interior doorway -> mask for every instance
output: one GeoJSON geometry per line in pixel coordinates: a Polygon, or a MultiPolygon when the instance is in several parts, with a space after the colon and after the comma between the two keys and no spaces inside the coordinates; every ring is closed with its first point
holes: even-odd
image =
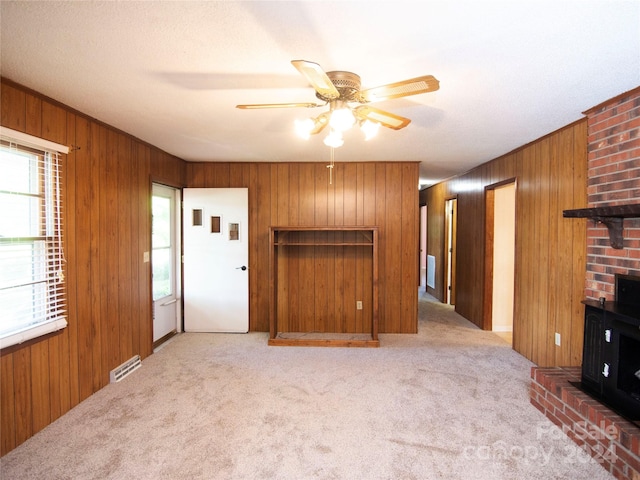
{"type": "Polygon", "coordinates": [[[427,285],[426,281],[427,273],[427,206],[425,205],[420,206],[420,228],[419,251],[419,284],[420,288],[424,288],[426,291],[427,285]]]}
{"type": "Polygon", "coordinates": [[[446,304],[455,305],[456,264],[456,245],[457,223],[457,199],[453,198],[445,201],[445,270],[444,274],[445,282],[445,292],[446,304]]]}
{"type": "Polygon", "coordinates": [[[157,347],[181,330],[180,276],[181,272],[179,259],[180,245],[180,231],[178,227],[180,223],[180,189],[154,183],[152,187],[152,251],[151,255],[153,304],[153,348],[157,347]]]}
{"type": "Polygon", "coordinates": [[[484,310],[484,328],[493,331],[511,344],[513,339],[514,286],[515,276],[515,218],[516,184],[514,180],[490,187],[486,191],[486,237],[485,242],[486,250],[484,310]]]}

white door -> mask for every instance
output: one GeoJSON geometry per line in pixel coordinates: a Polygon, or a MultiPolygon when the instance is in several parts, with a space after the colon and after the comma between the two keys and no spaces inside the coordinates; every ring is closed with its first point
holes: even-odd
{"type": "Polygon", "coordinates": [[[186,332],[249,332],[248,253],[248,188],[184,188],[183,193],[183,225],[184,257],[183,261],[184,289],[184,324],[186,332]]]}
{"type": "Polygon", "coordinates": [[[154,345],[161,340],[165,340],[180,329],[179,318],[180,305],[178,299],[178,291],[180,270],[178,262],[179,243],[180,239],[177,227],[179,212],[176,206],[179,202],[179,189],[153,183],[152,190],[152,256],[153,300],[153,339],[154,345]]]}

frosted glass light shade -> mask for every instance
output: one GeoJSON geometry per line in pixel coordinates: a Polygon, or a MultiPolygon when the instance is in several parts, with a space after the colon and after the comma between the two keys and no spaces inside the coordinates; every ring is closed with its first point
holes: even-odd
{"type": "Polygon", "coordinates": [[[348,108],[342,108],[331,111],[331,117],[329,123],[330,127],[335,130],[342,132],[346,131],[354,125],[356,120],[354,115],[352,111],[348,108]]]}
{"type": "Polygon", "coordinates": [[[343,145],[344,141],[341,132],[331,129],[330,133],[324,140],[324,144],[330,147],[337,148],[343,145]]]}
{"type": "Polygon", "coordinates": [[[315,123],[313,119],[309,118],[302,120],[296,120],[294,122],[296,134],[300,137],[304,139],[308,139],[310,137],[311,133],[315,127],[315,123]]]}
{"type": "Polygon", "coordinates": [[[369,120],[365,120],[361,126],[361,130],[365,136],[365,141],[370,139],[376,136],[380,128],[380,124],[376,122],[373,122],[369,120]]]}

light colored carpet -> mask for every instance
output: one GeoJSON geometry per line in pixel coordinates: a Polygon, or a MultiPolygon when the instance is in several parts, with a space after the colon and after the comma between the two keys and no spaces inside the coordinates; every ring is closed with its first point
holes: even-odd
{"type": "Polygon", "coordinates": [[[413,335],[380,335],[381,348],[267,347],[267,334],[180,334],[142,363],[142,367],[119,383],[107,386],[1,459],[1,479],[452,479],[613,479],[602,467],[577,451],[577,447],[529,403],[530,363],[495,334],[479,330],[448,307],[421,294],[419,334],[413,335]]]}

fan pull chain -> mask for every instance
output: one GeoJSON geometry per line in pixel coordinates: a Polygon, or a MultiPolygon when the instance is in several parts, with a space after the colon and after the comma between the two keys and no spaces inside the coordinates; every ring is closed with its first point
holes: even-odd
{"type": "Polygon", "coordinates": [[[334,149],[332,146],[330,149],[330,164],[325,167],[329,169],[329,183],[331,186],[332,182],[332,177],[333,169],[335,165],[334,160],[334,149]]]}

